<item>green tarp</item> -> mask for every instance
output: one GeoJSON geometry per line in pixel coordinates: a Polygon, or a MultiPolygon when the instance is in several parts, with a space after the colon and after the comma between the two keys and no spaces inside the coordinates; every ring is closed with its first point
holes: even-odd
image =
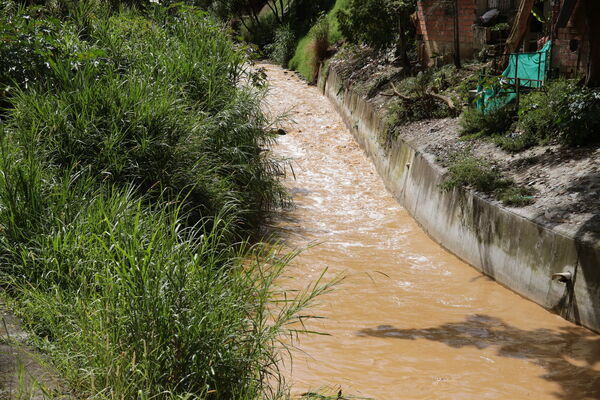
{"type": "Polygon", "coordinates": [[[510,103],[516,99],[516,94],[514,88],[518,77],[520,87],[533,88],[540,88],[547,77],[549,54],[551,50],[551,41],[548,41],[540,51],[533,53],[519,53],[510,55],[508,65],[501,75],[499,83],[483,89],[481,85],[477,87],[478,98],[476,107],[484,112],[501,108],[510,103]]]}

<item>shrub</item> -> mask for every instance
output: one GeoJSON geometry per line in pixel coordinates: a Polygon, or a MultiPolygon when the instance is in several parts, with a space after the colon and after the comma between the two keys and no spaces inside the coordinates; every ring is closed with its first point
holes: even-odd
{"type": "Polygon", "coordinates": [[[399,100],[391,105],[388,111],[388,117],[387,121],[390,126],[397,126],[408,123],[428,119],[444,118],[452,116],[453,114],[447,104],[442,100],[429,96],[417,97],[399,100]]]}
{"type": "Polygon", "coordinates": [[[260,17],[258,21],[250,20],[246,22],[247,28],[242,29],[242,36],[246,42],[255,44],[260,51],[266,51],[268,46],[274,42],[277,29],[280,27],[280,21],[278,21],[274,14],[268,13],[265,15],[260,17]]]}
{"type": "Polygon", "coordinates": [[[14,84],[24,87],[28,87],[38,81],[44,79],[52,73],[48,61],[48,55],[56,51],[56,44],[60,35],[60,27],[58,23],[43,19],[38,19],[24,12],[13,15],[8,14],[0,17],[0,35],[2,39],[0,43],[0,90],[14,84]]]}
{"type": "Polygon", "coordinates": [[[387,47],[393,43],[395,39],[394,34],[397,23],[396,17],[390,8],[390,2],[386,0],[351,0],[349,7],[345,10],[338,11],[337,17],[339,22],[340,30],[343,36],[353,43],[364,43],[378,49],[382,49],[387,47]]]}
{"type": "Polygon", "coordinates": [[[416,9],[416,0],[350,0],[348,8],[337,11],[337,17],[341,34],[354,44],[365,44],[377,50],[383,50],[395,45],[395,55],[406,67],[410,67],[409,53],[416,57],[415,44],[415,30],[410,17],[416,9]]]}
{"type": "Polygon", "coordinates": [[[329,47],[329,22],[323,15],[312,28],[309,33],[309,37],[311,38],[311,43],[309,47],[310,54],[310,58],[312,61],[312,67],[315,74],[312,80],[315,80],[320,66],[322,62],[325,58],[329,47]]]}
{"type": "Polygon", "coordinates": [[[420,72],[416,76],[403,79],[396,88],[403,97],[391,105],[387,112],[387,121],[390,126],[398,126],[407,123],[426,119],[445,118],[455,115],[446,102],[436,97],[431,95],[430,91],[434,90],[435,85],[440,83],[433,80],[434,76],[431,72],[420,72]]]}
{"type": "Polygon", "coordinates": [[[514,116],[514,110],[509,106],[493,110],[489,110],[485,113],[475,108],[469,108],[462,114],[460,122],[461,129],[460,136],[469,136],[474,137],[503,135],[510,129],[513,124],[514,116]]]}
{"type": "Polygon", "coordinates": [[[274,42],[266,47],[266,49],[269,53],[271,58],[283,67],[287,67],[289,61],[293,56],[295,49],[296,41],[294,33],[289,25],[283,25],[276,29],[275,34],[274,42]]]}
{"type": "Polygon", "coordinates": [[[515,206],[523,206],[532,203],[534,199],[529,189],[517,185],[512,179],[508,179],[503,176],[492,163],[470,155],[465,153],[458,153],[453,155],[450,160],[450,165],[448,169],[448,176],[445,181],[441,186],[443,190],[451,190],[458,187],[469,187],[481,192],[492,195],[506,205],[515,206]]]}
{"type": "Polygon", "coordinates": [[[526,136],[537,143],[547,141],[556,141],[569,145],[584,145],[600,141],[600,90],[577,86],[573,81],[563,80],[557,80],[548,84],[541,90],[535,91],[528,95],[523,97],[519,114],[518,126],[526,136]]]}
{"type": "Polygon", "coordinates": [[[288,15],[289,24],[291,25],[297,37],[301,37],[308,33],[314,24],[329,10],[334,6],[335,0],[322,0],[318,1],[310,0],[295,0],[288,3],[289,10],[288,15]]]}

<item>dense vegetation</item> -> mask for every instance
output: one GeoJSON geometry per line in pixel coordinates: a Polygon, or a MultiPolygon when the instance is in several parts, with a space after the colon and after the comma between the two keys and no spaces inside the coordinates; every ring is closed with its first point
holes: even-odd
{"type": "Polygon", "coordinates": [[[536,145],[552,143],[559,143],[569,146],[591,145],[600,142],[600,91],[577,84],[574,80],[558,79],[547,83],[543,88],[522,96],[518,109],[511,105],[502,108],[480,111],[473,108],[466,111],[461,118],[462,134],[474,137],[485,137],[492,138],[503,149],[509,151],[519,151],[536,145]]]}
{"type": "Polygon", "coordinates": [[[281,303],[275,282],[289,258],[265,247],[250,246],[244,238],[259,225],[266,212],[287,199],[276,177],[281,167],[263,151],[273,140],[260,107],[260,80],[246,69],[245,49],[231,41],[227,31],[204,12],[180,4],[166,7],[148,3],[140,9],[90,0],[83,2],[56,1],[29,8],[5,0],[0,21],[0,90],[3,109],[0,124],[0,255],[2,284],[15,309],[33,333],[34,344],[47,353],[70,390],[76,397],[116,399],[211,398],[226,399],[273,398],[280,395],[277,343],[282,331],[324,286],[314,286],[281,303]]]}
{"type": "Polygon", "coordinates": [[[350,0],[348,7],[337,12],[341,32],[348,41],[355,44],[362,43],[379,50],[385,50],[395,46],[395,54],[405,67],[410,68],[410,61],[408,55],[409,47],[414,47],[415,29],[410,20],[410,15],[416,11],[416,0],[350,0]]]}
{"type": "Polygon", "coordinates": [[[330,22],[331,7],[337,8],[336,0],[263,0],[217,0],[211,2],[208,8],[217,15],[224,19],[229,21],[238,28],[241,37],[247,42],[253,44],[260,55],[269,57],[284,67],[293,65],[297,67],[299,60],[303,65],[298,69],[312,81],[314,75],[314,65],[318,65],[323,48],[327,49],[329,41],[323,42],[323,36],[316,40],[314,25],[320,26],[322,32],[323,22],[330,22]],[[311,44],[316,41],[316,48],[311,44]],[[301,46],[300,59],[298,50],[301,46]],[[318,59],[315,62],[315,53],[318,59]]]}

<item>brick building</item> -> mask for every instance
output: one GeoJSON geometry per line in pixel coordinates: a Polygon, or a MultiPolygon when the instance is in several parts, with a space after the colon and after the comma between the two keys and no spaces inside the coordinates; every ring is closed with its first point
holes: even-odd
{"type": "Polygon", "coordinates": [[[553,12],[554,16],[554,42],[551,65],[563,74],[568,76],[583,75],[587,73],[588,65],[590,58],[590,46],[591,42],[588,39],[590,34],[586,20],[586,12],[590,12],[585,7],[583,1],[578,1],[562,0],[555,3],[553,12]]]}
{"type": "MultiPolygon", "coordinates": [[[[419,0],[417,4],[418,27],[417,32],[420,37],[420,56],[428,63],[443,63],[448,62],[450,57],[454,54],[454,4],[453,0],[449,1],[443,0],[419,0]]],[[[473,39],[472,25],[476,17],[476,11],[474,5],[474,0],[458,0],[460,10],[459,15],[459,44],[461,57],[470,58],[473,53],[472,43],[473,39]]]]}
{"type": "MultiPolygon", "coordinates": [[[[419,36],[421,45],[420,52],[421,58],[429,64],[448,62],[454,53],[454,29],[455,24],[454,17],[455,0],[418,0],[417,5],[417,32],[419,36]]],[[[476,52],[480,51],[484,44],[491,40],[490,32],[480,28],[477,24],[478,18],[490,9],[497,9],[502,15],[510,15],[514,9],[513,0],[457,0],[456,4],[458,12],[458,39],[461,58],[472,58],[476,52]]]]}
{"type": "MultiPolygon", "coordinates": [[[[458,14],[458,40],[461,59],[472,59],[482,48],[497,45],[502,47],[506,36],[499,36],[497,30],[482,23],[480,17],[490,10],[498,10],[496,21],[512,26],[520,0],[455,0],[417,0],[417,32],[420,45],[419,49],[420,57],[427,65],[450,63],[454,54],[455,22],[454,15],[456,5],[458,14]]],[[[526,52],[537,51],[541,38],[551,38],[553,42],[550,64],[552,69],[563,75],[572,76],[590,74],[591,59],[600,56],[591,50],[599,44],[594,42],[595,35],[592,31],[600,22],[600,15],[589,15],[598,12],[590,10],[590,4],[600,3],[600,0],[547,0],[540,4],[536,4],[536,17],[529,15],[528,29],[518,50],[526,52]]]]}

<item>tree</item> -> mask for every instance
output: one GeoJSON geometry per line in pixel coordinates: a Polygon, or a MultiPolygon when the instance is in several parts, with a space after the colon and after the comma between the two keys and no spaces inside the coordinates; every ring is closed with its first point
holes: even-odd
{"type": "Polygon", "coordinates": [[[407,38],[411,33],[410,15],[414,12],[416,5],[416,0],[351,0],[347,9],[338,11],[337,17],[340,25],[340,29],[345,38],[352,43],[362,43],[370,46],[377,50],[385,50],[395,45],[397,57],[402,60],[404,66],[409,66],[408,49],[408,42],[407,38]]]}
{"type": "Polygon", "coordinates": [[[248,31],[252,31],[252,26],[259,26],[259,14],[264,4],[264,1],[258,0],[213,0],[211,7],[216,13],[220,17],[224,19],[233,17],[238,19],[246,28],[248,31]],[[248,17],[253,22],[248,25],[248,17]]]}
{"type": "Polygon", "coordinates": [[[396,55],[400,57],[404,65],[410,65],[410,61],[408,55],[408,45],[407,36],[410,25],[410,15],[416,10],[416,4],[415,0],[396,0],[391,2],[391,9],[396,13],[398,21],[398,43],[396,51],[396,55]]]}
{"type": "Polygon", "coordinates": [[[504,54],[506,56],[517,51],[518,47],[520,46],[527,32],[528,24],[534,4],[536,0],[521,0],[513,26],[506,42],[504,54]]]}

